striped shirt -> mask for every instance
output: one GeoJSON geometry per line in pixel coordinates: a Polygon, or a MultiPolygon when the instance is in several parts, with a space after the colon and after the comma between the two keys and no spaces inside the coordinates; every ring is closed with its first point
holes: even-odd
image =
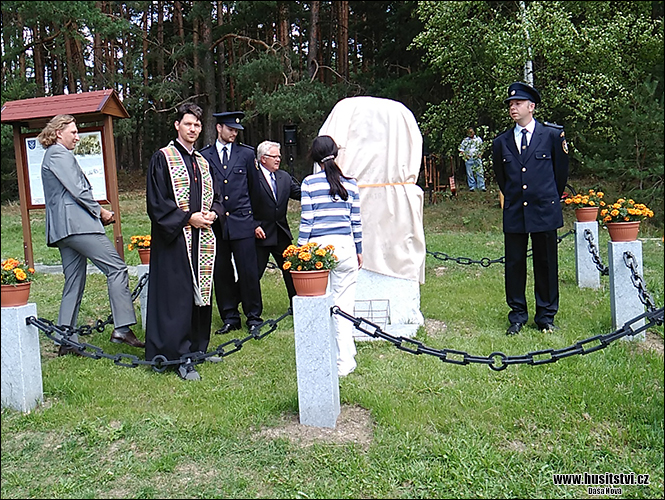
{"type": "Polygon", "coordinates": [[[346,202],[340,198],[333,199],[329,194],[330,186],[323,171],[315,174],[307,176],[303,181],[301,187],[301,218],[299,232],[298,245],[302,246],[309,241],[316,241],[317,237],[332,235],[353,235],[357,255],[362,253],[362,233],[359,189],[355,180],[339,177],[349,196],[346,202]]]}

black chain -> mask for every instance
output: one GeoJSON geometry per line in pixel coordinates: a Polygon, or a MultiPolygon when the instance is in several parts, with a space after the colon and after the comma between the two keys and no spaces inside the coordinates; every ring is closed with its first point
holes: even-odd
{"type": "MultiPolygon", "coordinates": [[[[451,260],[459,264],[466,265],[475,264],[479,264],[484,267],[488,267],[492,264],[500,263],[505,265],[505,256],[495,259],[491,259],[486,257],[476,260],[466,257],[451,257],[443,252],[432,251],[426,250],[426,254],[431,255],[436,258],[443,261],[451,260]]],[[[557,243],[559,243],[568,236],[575,233],[574,228],[561,236],[557,236],[557,243]]],[[[533,251],[530,247],[527,252],[527,258],[532,256],[533,251]]]]}
{"type": "Polygon", "coordinates": [[[609,275],[609,268],[603,265],[602,261],[599,255],[598,247],[595,245],[592,231],[589,229],[585,229],[583,236],[587,240],[588,244],[588,249],[592,256],[592,259],[595,264],[601,275],[605,276],[609,275]]]}
{"type": "Polygon", "coordinates": [[[646,307],[648,311],[652,311],[656,309],[655,302],[647,290],[645,282],[639,273],[637,267],[637,261],[634,255],[629,250],[623,253],[623,258],[625,265],[631,270],[631,280],[634,286],[637,288],[639,297],[641,301],[646,307]]]}
{"type": "Polygon", "coordinates": [[[352,322],[356,329],[372,337],[389,341],[399,349],[414,354],[427,354],[437,357],[443,362],[461,365],[466,365],[472,363],[487,364],[492,370],[500,371],[511,365],[521,364],[538,365],[551,363],[576,354],[585,355],[607,347],[611,343],[625,336],[634,336],[644,331],[655,324],[662,324],[665,309],[650,310],[626,322],[621,328],[610,334],[592,336],[562,349],[548,349],[530,352],[526,354],[517,356],[509,356],[501,352],[494,352],[486,356],[476,356],[463,351],[448,349],[437,349],[425,346],[421,341],[402,336],[397,337],[382,331],[379,326],[362,318],[357,318],[343,311],[338,306],[333,306],[330,314],[337,314],[352,322]],[[643,319],[648,319],[643,326],[635,328],[631,326],[643,319]],[[370,331],[362,325],[368,325],[374,329],[370,331]]]}
{"type": "Polygon", "coordinates": [[[107,358],[114,361],[116,365],[134,368],[140,366],[152,366],[155,371],[164,372],[169,366],[185,364],[196,365],[204,362],[214,356],[222,358],[239,351],[248,340],[260,340],[276,330],[279,322],[293,313],[290,306],[285,313],[275,320],[269,319],[260,324],[257,329],[243,339],[232,339],[220,345],[213,351],[204,352],[199,351],[188,353],[175,360],[169,360],[161,355],[157,355],[151,360],[142,360],[136,356],[123,353],[115,354],[107,354],[99,347],[88,343],[75,341],[71,339],[72,334],[80,331],[65,327],[56,325],[49,320],[32,316],[26,318],[26,325],[33,325],[41,330],[53,341],[75,350],[81,355],[95,359],[107,358]],[[267,326],[271,327],[261,334],[261,330],[267,326]]]}
{"type": "Polygon", "coordinates": [[[132,291],[131,298],[132,302],[136,300],[136,299],[141,293],[143,289],[147,284],[149,279],[149,273],[144,273],[139,279],[139,281],[136,287],[133,292],[132,291]]]}

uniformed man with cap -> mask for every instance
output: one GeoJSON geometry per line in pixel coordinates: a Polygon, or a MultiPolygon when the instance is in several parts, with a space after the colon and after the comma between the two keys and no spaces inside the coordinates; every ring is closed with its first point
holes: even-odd
{"type": "Polygon", "coordinates": [[[238,307],[241,302],[248,327],[251,333],[262,323],[262,302],[255,244],[255,225],[250,198],[250,191],[255,167],[255,153],[252,147],[236,142],[238,131],[244,129],[241,123],[244,113],[239,111],[212,114],[216,119],[217,140],[200,151],[209,163],[221,189],[221,200],[224,204],[226,217],[223,225],[218,221],[212,226],[217,238],[217,249],[214,274],[214,288],[218,309],[224,324],[216,333],[223,334],[241,328],[241,319],[238,307]],[[237,281],[234,272],[234,262],[237,275],[237,281]]]}
{"type": "Polygon", "coordinates": [[[558,278],[557,229],[563,226],[563,216],[560,201],[567,180],[569,165],[568,148],[562,126],[535,120],[533,116],[536,105],[541,102],[541,96],[536,89],[522,82],[515,82],[509,86],[508,95],[504,102],[515,125],[495,138],[493,142],[493,166],[498,184],[505,198],[503,210],[503,225],[505,248],[505,284],[506,300],[510,310],[508,317],[510,324],[506,335],[518,334],[528,319],[527,303],[525,298],[528,241],[531,236],[536,311],[534,321],[539,330],[550,331],[555,330],[554,318],[558,310],[559,298],[558,278]]]}

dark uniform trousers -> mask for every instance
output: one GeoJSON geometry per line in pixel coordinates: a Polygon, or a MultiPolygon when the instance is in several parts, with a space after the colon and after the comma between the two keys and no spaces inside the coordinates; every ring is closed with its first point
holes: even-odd
{"type": "Polygon", "coordinates": [[[238,309],[238,302],[240,301],[249,326],[261,324],[262,300],[257,265],[255,237],[229,240],[223,237],[220,225],[217,221],[212,227],[217,237],[217,252],[215,260],[214,287],[217,306],[223,321],[234,326],[241,327],[241,320],[238,309]],[[238,276],[236,281],[233,267],[234,263],[238,276]],[[232,255],[243,256],[232,261],[232,255]]]}
{"type": "MultiPolygon", "coordinates": [[[[558,310],[559,300],[558,275],[558,251],[557,230],[530,233],[533,253],[532,257],[533,265],[536,311],[534,320],[537,325],[552,324],[558,310]]],[[[529,237],[529,233],[504,233],[505,251],[505,282],[506,300],[510,310],[508,317],[510,323],[518,323],[525,324],[529,318],[525,293],[527,276],[527,249],[529,237]]]]}

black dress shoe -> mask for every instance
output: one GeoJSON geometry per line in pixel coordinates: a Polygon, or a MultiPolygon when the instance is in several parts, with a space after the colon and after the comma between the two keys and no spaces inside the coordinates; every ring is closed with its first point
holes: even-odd
{"type": "Polygon", "coordinates": [[[78,356],[83,357],[83,356],[79,351],[72,347],[66,346],[62,344],[59,346],[58,357],[68,355],[68,354],[72,354],[78,356]]]}
{"type": "Polygon", "coordinates": [[[554,331],[559,329],[559,327],[558,327],[552,323],[545,323],[537,326],[542,332],[549,333],[554,332],[554,331]]]}
{"type": "Polygon", "coordinates": [[[133,347],[141,348],[145,348],[145,343],[139,340],[135,335],[130,329],[126,332],[122,332],[116,329],[111,334],[110,341],[114,343],[124,343],[133,347]]]}
{"type": "Polygon", "coordinates": [[[232,332],[230,331],[238,330],[240,329],[240,325],[236,325],[225,323],[222,328],[218,329],[215,333],[216,334],[226,334],[232,332]]]}
{"type": "Polygon", "coordinates": [[[255,335],[260,333],[260,326],[262,326],[258,324],[248,325],[248,331],[250,335],[255,335]]]}
{"type": "Polygon", "coordinates": [[[524,324],[520,323],[512,323],[509,327],[506,332],[506,335],[514,335],[520,332],[524,324]]]}

